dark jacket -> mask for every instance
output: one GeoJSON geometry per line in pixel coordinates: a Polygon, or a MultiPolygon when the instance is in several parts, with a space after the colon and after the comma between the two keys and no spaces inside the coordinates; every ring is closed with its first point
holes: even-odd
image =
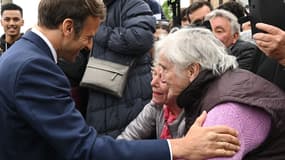
{"type": "MultiPolygon", "coordinates": [[[[14,42],[12,43],[11,44],[6,42],[5,39],[5,34],[3,34],[0,39],[0,57],[4,51],[5,52],[9,47],[10,49],[10,46],[14,44],[14,42]]],[[[19,38],[23,35],[22,33],[21,36],[19,38]]]]}
{"type": "Polygon", "coordinates": [[[58,59],[58,64],[59,66],[63,71],[69,80],[71,84],[71,95],[75,102],[77,108],[81,113],[84,117],[86,114],[86,112],[88,100],[88,89],[83,87],[80,87],[79,84],[81,80],[84,73],[85,69],[88,59],[90,51],[88,50],[82,49],[79,54],[76,58],[75,62],[69,62],[61,58],[58,59]]]}
{"type": "Polygon", "coordinates": [[[254,63],[257,53],[258,55],[258,51],[257,46],[247,41],[244,41],[239,39],[234,45],[230,47],[230,54],[236,57],[237,57],[238,65],[239,63],[239,68],[244,69],[251,71],[252,71],[254,67],[254,63]]]}
{"type": "Polygon", "coordinates": [[[220,77],[210,80],[205,87],[199,87],[199,90],[203,90],[206,91],[197,96],[203,97],[198,99],[193,99],[191,95],[194,91],[189,88],[179,97],[180,105],[182,106],[191,106],[191,110],[189,107],[185,107],[185,114],[188,119],[187,126],[190,126],[194,122],[194,118],[188,118],[189,117],[195,117],[204,110],[209,111],[217,105],[222,103],[231,102],[244,104],[261,109],[268,113],[271,117],[272,123],[270,132],[263,144],[246,155],[243,159],[266,160],[268,159],[273,160],[281,160],[285,159],[285,92],[270,82],[248,71],[237,69],[238,70],[229,71],[225,73],[220,77]],[[191,105],[184,101],[192,101],[191,105]]]}
{"type": "Polygon", "coordinates": [[[151,60],[149,51],[152,47],[153,43],[153,33],[155,30],[155,20],[149,7],[143,0],[117,0],[115,1],[108,2],[107,9],[107,16],[105,22],[100,27],[94,38],[94,44],[92,56],[123,64],[128,64],[131,60],[135,58],[135,64],[131,67],[126,87],[122,98],[117,98],[109,94],[90,89],[88,106],[86,115],[87,123],[95,127],[100,134],[106,134],[115,137],[122,132],[126,125],[134,119],[146,104],[150,101],[152,92],[150,84],[151,78],[151,60]]]}
{"type": "Polygon", "coordinates": [[[0,129],[1,133],[0,140],[0,159],[3,160],[146,160],[162,160],[160,159],[170,160],[170,155],[167,141],[160,140],[146,141],[118,141],[106,136],[99,136],[94,128],[86,125],[85,121],[75,107],[74,103],[70,97],[70,85],[66,77],[60,68],[56,65],[49,47],[40,37],[31,32],[27,32],[19,42],[15,43],[0,59],[0,82],[2,86],[0,88],[0,129]]]}
{"type": "Polygon", "coordinates": [[[275,60],[270,58],[260,51],[259,51],[255,61],[254,63],[256,64],[255,68],[253,72],[272,82],[273,83],[278,86],[285,92],[285,67],[281,65],[275,60]]]}

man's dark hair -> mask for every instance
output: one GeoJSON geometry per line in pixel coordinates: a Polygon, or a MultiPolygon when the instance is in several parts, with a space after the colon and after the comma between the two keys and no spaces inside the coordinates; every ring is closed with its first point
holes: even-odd
{"type": "Polygon", "coordinates": [[[99,0],[41,0],[39,4],[38,11],[38,25],[46,27],[50,29],[55,29],[67,18],[71,18],[74,22],[74,26],[75,34],[79,35],[81,31],[88,16],[97,17],[104,19],[105,15],[105,8],[103,3],[99,0]]]}
{"type": "Polygon", "coordinates": [[[189,13],[190,14],[199,9],[203,7],[203,6],[207,6],[211,9],[209,10],[213,10],[213,7],[210,2],[204,0],[201,0],[193,2],[188,8],[187,11],[187,17],[190,24],[191,22],[191,21],[189,17],[189,13]]]}
{"type": "Polygon", "coordinates": [[[19,10],[21,14],[21,17],[23,17],[23,11],[21,7],[13,3],[8,3],[1,6],[1,16],[2,16],[4,11],[11,10],[19,10]]]}
{"type": "Polygon", "coordinates": [[[183,21],[184,21],[188,20],[187,16],[188,18],[188,8],[182,8],[181,10],[181,14],[180,14],[182,22],[183,21]]]}
{"type": "MultiPolygon", "coordinates": [[[[238,20],[238,23],[241,25],[245,22],[249,20],[248,13],[246,9],[241,3],[231,0],[232,1],[229,1],[219,6],[218,9],[222,9],[226,10],[230,12],[236,16],[238,20]]],[[[242,27],[239,28],[242,30],[242,27]]]]}
{"type": "Polygon", "coordinates": [[[223,9],[228,11],[232,13],[239,19],[245,16],[246,14],[247,16],[247,13],[245,7],[241,6],[243,5],[235,1],[229,1],[227,2],[226,2],[218,7],[218,9],[223,9]]]}

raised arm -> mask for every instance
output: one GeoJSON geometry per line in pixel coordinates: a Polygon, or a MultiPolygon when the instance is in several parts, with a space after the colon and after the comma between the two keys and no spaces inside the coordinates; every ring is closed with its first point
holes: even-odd
{"type": "Polygon", "coordinates": [[[257,23],[256,26],[259,29],[263,31],[265,31],[265,33],[257,33],[253,35],[253,37],[255,40],[257,45],[266,55],[275,59],[282,65],[285,66],[285,31],[277,27],[270,25],[262,23],[257,23]]]}

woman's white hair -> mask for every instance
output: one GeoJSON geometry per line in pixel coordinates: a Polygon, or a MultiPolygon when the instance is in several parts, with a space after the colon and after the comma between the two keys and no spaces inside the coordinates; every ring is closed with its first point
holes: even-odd
{"type": "Polygon", "coordinates": [[[236,33],[240,34],[240,23],[239,25],[238,20],[236,16],[230,12],[226,10],[222,9],[216,9],[212,11],[206,15],[204,20],[211,20],[213,18],[217,17],[221,17],[226,19],[229,20],[231,27],[231,29],[232,35],[236,33]]]}
{"type": "Polygon", "coordinates": [[[210,30],[202,28],[185,28],[168,35],[167,37],[160,41],[155,45],[155,61],[157,61],[160,53],[162,53],[170,62],[174,64],[178,72],[186,68],[190,65],[194,63],[200,64],[202,70],[207,69],[212,70],[214,75],[219,75],[231,68],[236,68],[238,65],[235,57],[228,54],[225,47],[213,34],[210,30]]]}

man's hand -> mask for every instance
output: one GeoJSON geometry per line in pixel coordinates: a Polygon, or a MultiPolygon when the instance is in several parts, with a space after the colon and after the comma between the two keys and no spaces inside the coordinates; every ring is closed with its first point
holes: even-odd
{"type": "Polygon", "coordinates": [[[254,34],[253,38],[256,42],[256,43],[260,50],[262,50],[266,55],[275,59],[282,65],[285,66],[285,31],[277,27],[270,25],[262,23],[257,23],[256,26],[259,29],[266,32],[267,33],[258,33],[254,34]]]}
{"type": "Polygon", "coordinates": [[[216,157],[226,157],[233,156],[239,149],[239,141],[237,137],[237,132],[233,129],[225,126],[203,127],[202,126],[206,118],[206,112],[204,111],[196,120],[195,122],[189,130],[186,136],[182,138],[178,139],[171,139],[170,141],[174,158],[182,158],[190,160],[201,160],[216,157]]]}

